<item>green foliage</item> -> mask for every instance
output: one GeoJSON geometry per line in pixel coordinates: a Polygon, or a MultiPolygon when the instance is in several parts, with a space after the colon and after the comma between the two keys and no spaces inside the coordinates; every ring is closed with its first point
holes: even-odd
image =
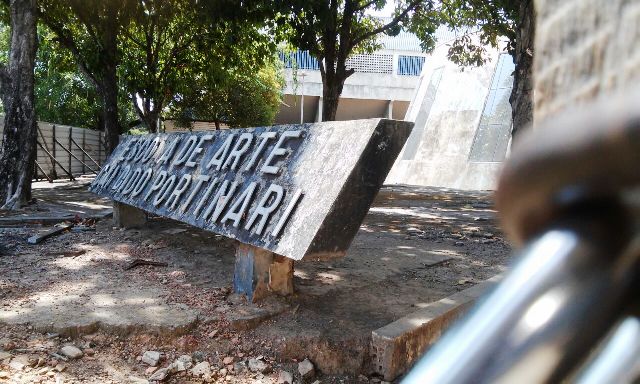
{"type": "MultiPolygon", "coordinates": [[[[56,41],[56,35],[44,25],[39,25],[38,30],[38,50],[35,69],[35,91],[36,113],[39,120],[61,124],[94,129],[99,129],[100,113],[100,101],[95,89],[80,73],[71,54],[66,49],[61,49],[56,41]]],[[[6,63],[8,59],[9,39],[9,26],[0,20],[0,63],[6,63]]],[[[128,103],[120,103],[122,125],[126,124],[134,118],[133,111],[128,103]]]]}
{"type": "Polygon", "coordinates": [[[464,66],[481,66],[487,61],[487,52],[485,47],[489,46],[497,48],[501,42],[506,40],[506,50],[512,54],[515,47],[515,22],[517,15],[518,2],[511,0],[441,0],[437,7],[427,11],[420,9],[413,15],[410,28],[425,44],[432,45],[435,28],[440,25],[444,25],[458,32],[458,38],[451,43],[448,54],[450,59],[454,62],[464,66]]]}
{"type": "Polygon", "coordinates": [[[281,102],[281,92],[284,82],[277,59],[272,56],[272,61],[265,65],[256,72],[251,68],[239,68],[230,73],[225,73],[223,78],[215,76],[215,70],[204,72],[195,78],[195,82],[183,88],[182,92],[171,105],[169,114],[175,118],[180,126],[189,127],[194,120],[201,120],[227,124],[232,127],[243,127],[269,125],[273,123],[281,102]]]}
{"type": "Polygon", "coordinates": [[[370,53],[381,48],[377,41],[378,35],[384,33],[395,36],[409,20],[412,12],[419,7],[430,7],[430,1],[409,1],[403,0],[395,1],[395,12],[390,20],[384,20],[370,15],[368,11],[379,10],[385,7],[388,1],[384,0],[365,1],[361,0],[292,0],[279,2],[281,6],[278,22],[286,25],[284,36],[295,46],[303,50],[307,50],[319,60],[328,58],[336,61],[341,54],[345,59],[353,54],[364,53],[370,53]]]}
{"type": "MultiPolygon", "coordinates": [[[[181,116],[180,120],[201,119],[223,122],[236,126],[272,123],[279,100],[280,85],[275,79],[272,60],[276,47],[274,40],[263,31],[264,23],[237,19],[236,13],[216,13],[216,17],[202,17],[202,13],[211,10],[202,7],[192,0],[151,0],[139,3],[131,23],[121,36],[122,61],[120,67],[121,78],[125,79],[127,92],[141,119],[151,131],[157,130],[158,117],[164,116],[167,106],[172,115],[181,116]]],[[[216,6],[221,4],[210,2],[208,6],[216,6]]]]}

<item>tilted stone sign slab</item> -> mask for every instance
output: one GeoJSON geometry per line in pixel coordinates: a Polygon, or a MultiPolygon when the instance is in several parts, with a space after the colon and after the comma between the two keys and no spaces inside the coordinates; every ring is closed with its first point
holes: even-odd
{"type": "Polygon", "coordinates": [[[90,187],[91,191],[143,210],[187,223],[296,260],[309,256],[321,258],[344,255],[384,180],[411,131],[412,123],[380,119],[277,126],[202,132],[131,136],[125,136],[90,187]]]}

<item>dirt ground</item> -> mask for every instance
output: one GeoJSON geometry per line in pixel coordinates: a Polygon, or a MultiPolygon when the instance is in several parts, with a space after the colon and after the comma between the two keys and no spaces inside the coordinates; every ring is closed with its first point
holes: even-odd
{"type": "Polygon", "coordinates": [[[231,292],[234,261],[234,241],[164,218],[153,218],[145,228],[125,230],[114,228],[110,218],[92,222],[32,246],[25,241],[29,236],[52,227],[11,223],[11,218],[48,217],[72,213],[80,218],[107,213],[110,202],[86,191],[87,179],[75,183],[37,184],[35,194],[38,204],[17,215],[0,211],[0,383],[40,382],[45,383],[145,383],[158,371],[140,360],[145,351],[161,352],[158,367],[171,369],[164,382],[177,383],[223,382],[238,383],[282,383],[289,372],[300,383],[299,363],[308,357],[317,372],[303,381],[327,383],[376,383],[382,380],[372,375],[369,365],[369,342],[372,331],[412,312],[424,304],[436,301],[504,271],[509,260],[510,247],[497,229],[489,193],[404,186],[384,187],[376,200],[351,247],[347,257],[329,262],[307,261],[295,263],[295,295],[288,297],[273,297],[254,306],[231,292]],[[64,361],[59,350],[70,343],[84,352],[82,358],[64,361]],[[163,263],[167,266],[142,266],[126,269],[135,258],[163,263]],[[175,363],[183,355],[188,365],[199,364],[197,372],[175,363]]]}

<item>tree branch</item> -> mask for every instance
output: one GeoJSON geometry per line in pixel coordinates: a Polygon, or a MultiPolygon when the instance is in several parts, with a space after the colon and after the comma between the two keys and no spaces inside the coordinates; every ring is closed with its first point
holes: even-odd
{"type": "Polygon", "coordinates": [[[350,45],[350,49],[354,47],[366,40],[378,34],[386,31],[396,26],[406,17],[408,13],[416,8],[422,1],[420,0],[414,0],[401,13],[396,16],[388,23],[363,34],[360,36],[353,39],[350,45]]]}
{"type": "Polygon", "coordinates": [[[87,65],[82,59],[80,51],[72,37],[65,30],[63,26],[54,22],[46,16],[46,13],[40,12],[39,16],[42,21],[56,34],[57,38],[56,40],[64,47],[68,49],[76,60],[77,65],[80,71],[93,86],[100,92],[100,85],[98,80],[94,74],[92,74],[87,65]]]}
{"type": "Polygon", "coordinates": [[[355,10],[357,12],[363,11],[364,10],[372,5],[378,1],[376,0],[372,0],[367,2],[366,3],[359,7],[356,7],[355,10]]]}

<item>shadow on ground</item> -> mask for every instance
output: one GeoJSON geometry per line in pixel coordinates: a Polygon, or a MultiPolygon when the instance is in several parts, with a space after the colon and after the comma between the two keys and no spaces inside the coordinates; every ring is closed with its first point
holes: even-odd
{"type": "MultiPolygon", "coordinates": [[[[489,194],[407,186],[383,187],[345,258],[326,262],[307,260],[295,264],[295,295],[285,298],[272,298],[254,308],[229,291],[233,275],[234,243],[221,236],[166,219],[154,218],[146,228],[123,231],[112,227],[111,220],[100,221],[93,232],[67,233],[32,247],[20,241],[38,228],[30,227],[0,229],[3,242],[10,240],[15,244],[0,257],[0,338],[15,338],[18,332],[53,332],[76,338],[86,334],[107,334],[106,338],[129,336],[117,347],[123,374],[143,374],[134,358],[148,349],[162,350],[169,355],[187,351],[204,351],[222,368],[221,358],[230,354],[262,354],[282,363],[308,357],[326,374],[368,374],[369,339],[372,331],[412,312],[423,305],[467,288],[504,270],[510,249],[497,228],[489,194]],[[127,264],[135,258],[166,262],[168,267],[143,266],[126,271],[127,264]],[[85,250],[80,256],[63,256],[68,250],[85,250]]],[[[54,205],[72,207],[74,200],[104,208],[105,202],[82,189],[65,187],[64,191],[53,188],[39,190],[40,199],[54,205]]],[[[93,380],[86,370],[72,365],[65,377],[93,380]]],[[[116,376],[101,369],[100,382],[116,376]]],[[[95,344],[108,351],[114,344],[95,344]]]]}

